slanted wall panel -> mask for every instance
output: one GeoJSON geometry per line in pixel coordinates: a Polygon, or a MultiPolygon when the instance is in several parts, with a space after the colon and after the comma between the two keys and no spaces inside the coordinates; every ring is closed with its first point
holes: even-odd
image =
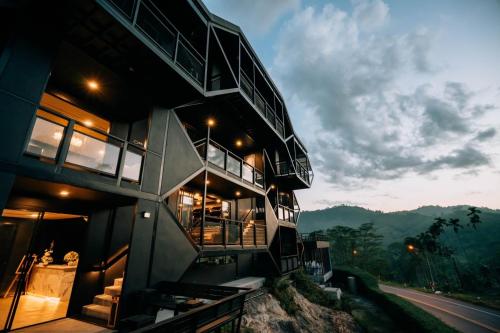
{"type": "Polygon", "coordinates": [[[185,131],[182,126],[178,118],[173,111],[170,111],[167,134],[166,150],[165,151],[161,193],[164,194],[168,192],[181,183],[194,173],[203,167],[203,163],[185,131]]]}

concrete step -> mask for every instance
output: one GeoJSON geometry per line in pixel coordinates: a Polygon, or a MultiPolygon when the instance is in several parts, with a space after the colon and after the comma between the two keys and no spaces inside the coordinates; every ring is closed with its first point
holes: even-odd
{"type": "Polygon", "coordinates": [[[114,279],[114,286],[122,286],[123,284],[123,278],[118,278],[114,279]]]}
{"type": "Polygon", "coordinates": [[[121,295],[121,286],[106,286],[104,290],[104,294],[117,297],[121,295]]]}
{"type": "Polygon", "coordinates": [[[113,297],[111,295],[102,294],[94,296],[93,303],[94,304],[106,306],[110,307],[112,304],[112,299],[113,297]]]}
{"type": "Polygon", "coordinates": [[[82,307],[82,314],[91,317],[102,319],[107,321],[109,317],[111,312],[111,307],[95,304],[90,304],[82,307]]]}

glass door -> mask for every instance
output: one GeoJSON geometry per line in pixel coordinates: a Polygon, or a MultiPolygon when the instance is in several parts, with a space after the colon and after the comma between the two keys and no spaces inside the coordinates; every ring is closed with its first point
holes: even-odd
{"type": "Polygon", "coordinates": [[[26,277],[34,265],[36,258],[30,254],[30,248],[32,247],[33,235],[42,218],[43,214],[38,212],[4,209],[0,220],[0,329],[11,329],[14,316],[14,310],[19,303],[20,297],[26,287],[27,281],[26,277]]]}

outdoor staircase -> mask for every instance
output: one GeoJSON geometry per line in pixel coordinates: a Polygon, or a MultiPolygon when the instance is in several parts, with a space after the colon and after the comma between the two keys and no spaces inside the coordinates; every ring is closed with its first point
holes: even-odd
{"type": "Polygon", "coordinates": [[[94,295],[93,303],[83,306],[82,310],[82,314],[91,317],[108,321],[110,317],[111,313],[112,305],[113,301],[113,297],[120,297],[122,288],[123,278],[116,278],[112,286],[108,286],[104,288],[104,293],[99,295],[94,295]]]}

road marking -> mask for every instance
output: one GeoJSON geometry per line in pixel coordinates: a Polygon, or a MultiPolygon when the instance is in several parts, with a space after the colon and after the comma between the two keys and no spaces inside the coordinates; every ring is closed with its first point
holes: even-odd
{"type": "Polygon", "coordinates": [[[497,329],[490,326],[469,318],[445,309],[438,306],[433,305],[424,302],[404,295],[399,294],[395,294],[397,295],[412,302],[418,303],[438,310],[459,318],[470,322],[478,326],[479,326],[496,333],[500,333],[500,330],[497,330],[497,329]]]}
{"type": "Polygon", "coordinates": [[[436,295],[434,296],[428,295],[422,292],[418,292],[406,289],[393,287],[391,286],[383,285],[383,287],[390,288],[397,290],[400,290],[408,293],[417,295],[444,302],[452,304],[466,308],[480,312],[493,316],[498,317],[500,318],[500,315],[492,312],[487,311],[470,306],[459,303],[454,302],[444,298],[444,296],[442,297],[436,295]]]}

